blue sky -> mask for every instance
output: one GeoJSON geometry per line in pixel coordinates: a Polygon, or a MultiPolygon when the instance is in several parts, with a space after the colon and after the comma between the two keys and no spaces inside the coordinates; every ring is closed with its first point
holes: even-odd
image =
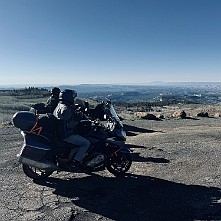
{"type": "Polygon", "coordinates": [[[102,83],[106,84],[110,83],[137,84],[155,81],[176,82],[205,81],[221,82],[221,0],[215,0],[0,0],[0,85],[13,84],[47,84],[56,85],[65,84],[102,83]]]}

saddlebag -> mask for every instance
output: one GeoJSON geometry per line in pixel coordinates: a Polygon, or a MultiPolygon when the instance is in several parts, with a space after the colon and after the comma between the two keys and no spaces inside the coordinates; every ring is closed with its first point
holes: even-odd
{"type": "Polygon", "coordinates": [[[52,148],[52,145],[50,141],[46,138],[42,136],[36,134],[30,133],[23,133],[24,139],[24,144],[22,152],[22,156],[27,158],[39,161],[43,160],[48,157],[51,152],[52,148]]]}
{"type": "Polygon", "coordinates": [[[19,156],[19,162],[32,166],[43,169],[51,169],[52,164],[47,162],[51,154],[52,150],[52,145],[50,141],[46,138],[42,136],[36,134],[30,133],[22,133],[22,134],[24,138],[24,143],[23,147],[19,156]]]}

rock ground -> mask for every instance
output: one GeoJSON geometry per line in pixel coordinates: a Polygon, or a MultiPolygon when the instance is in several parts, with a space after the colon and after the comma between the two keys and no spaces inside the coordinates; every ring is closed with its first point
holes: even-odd
{"type": "Polygon", "coordinates": [[[97,172],[93,174],[53,173],[51,177],[42,181],[34,181],[25,176],[16,158],[22,144],[22,138],[17,128],[9,127],[0,128],[0,142],[1,146],[0,157],[0,181],[1,185],[0,206],[0,220],[43,220],[47,221],[70,220],[93,221],[97,220],[140,221],[149,220],[153,221],[168,220],[221,220],[221,150],[220,146],[221,136],[221,118],[189,118],[185,119],[164,119],[160,121],[146,120],[123,121],[127,134],[127,144],[133,152],[133,165],[125,177],[116,178],[107,171],[97,172]]]}

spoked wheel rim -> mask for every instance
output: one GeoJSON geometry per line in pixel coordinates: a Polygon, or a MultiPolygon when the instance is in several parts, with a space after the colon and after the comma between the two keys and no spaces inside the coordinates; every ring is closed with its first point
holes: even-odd
{"type": "Polygon", "coordinates": [[[53,171],[45,170],[38,168],[26,165],[23,164],[23,170],[25,174],[29,177],[33,179],[38,179],[45,178],[49,176],[53,173],[53,171]]]}
{"type": "Polygon", "coordinates": [[[30,167],[30,168],[33,172],[34,173],[38,176],[41,177],[41,176],[45,176],[47,173],[47,171],[34,167],[30,167]]]}
{"type": "Polygon", "coordinates": [[[117,175],[123,174],[125,173],[129,170],[132,163],[131,155],[128,153],[118,153],[108,157],[106,166],[109,172],[110,171],[112,174],[117,175]]]}

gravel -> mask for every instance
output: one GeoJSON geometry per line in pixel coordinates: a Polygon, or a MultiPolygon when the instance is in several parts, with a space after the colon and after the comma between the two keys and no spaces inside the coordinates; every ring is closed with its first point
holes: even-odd
{"type": "Polygon", "coordinates": [[[22,137],[18,129],[8,126],[0,129],[0,142],[1,146],[0,159],[0,181],[1,185],[0,208],[1,220],[54,220],[79,220],[90,221],[99,220],[138,221],[149,220],[153,221],[164,220],[221,220],[221,150],[220,146],[221,136],[221,118],[189,118],[185,119],[165,119],[161,121],[145,120],[123,121],[127,134],[127,145],[132,149],[133,163],[125,177],[115,177],[107,171],[97,172],[93,174],[73,173],[53,173],[51,177],[42,181],[34,181],[25,176],[16,158],[22,144],[22,137]]]}

